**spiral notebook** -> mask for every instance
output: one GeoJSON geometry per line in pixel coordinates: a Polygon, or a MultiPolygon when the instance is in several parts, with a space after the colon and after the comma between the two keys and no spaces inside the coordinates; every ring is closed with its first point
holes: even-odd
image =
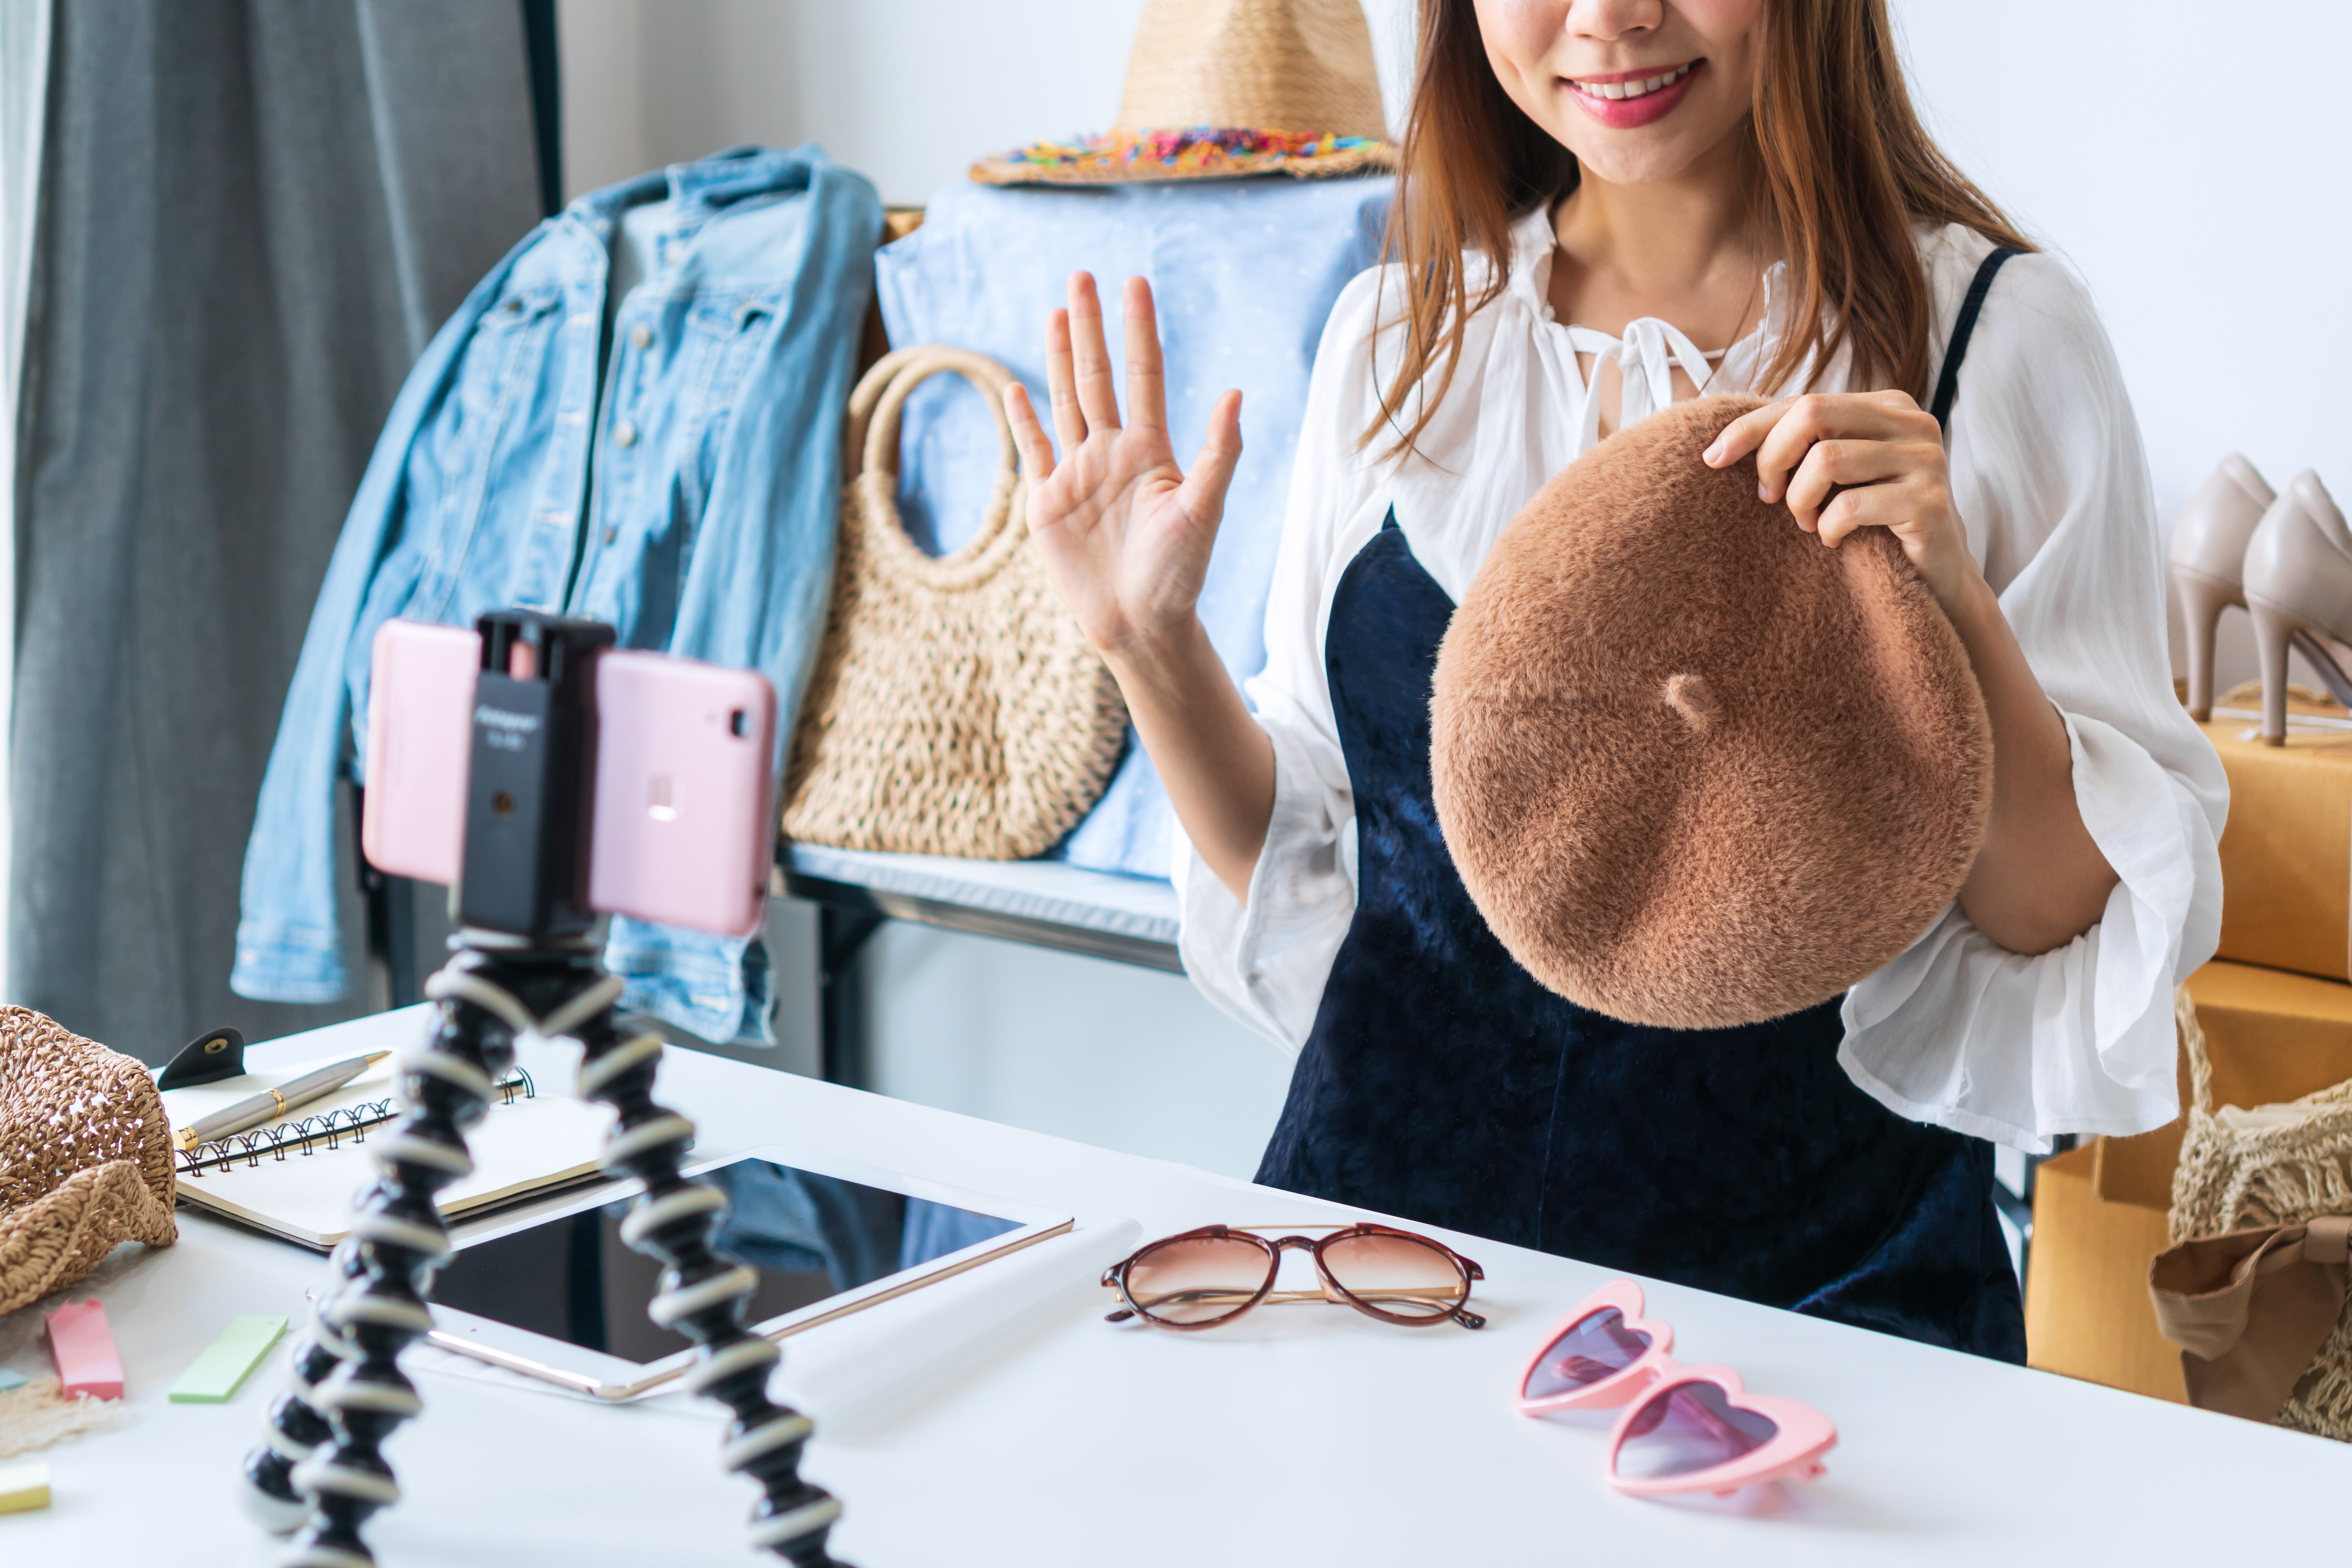
{"type": "MultiPolygon", "coordinates": [[[[317,1249],[330,1249],[349,1232],[354,1195],[376,1175],[373,1154],[401,1108],[394,1080],[396,1059],[386,1059],[328,1097],[301,1107],[299,1115],[174,1153],[177,1196],[182,1202],[317,1249]]],[[[438,1207],[452,1221],[593,1176],[614,1114],[610,1109],[560,1093],[544,1093],[520,1070],[501,1083],[485,1117],[467,1136],[474,1173],[442,1191],[438,1207]]],[[[331,1057],[162,1093],[163,1104],[176,1128],[341,1058],[331,1057]]]]}

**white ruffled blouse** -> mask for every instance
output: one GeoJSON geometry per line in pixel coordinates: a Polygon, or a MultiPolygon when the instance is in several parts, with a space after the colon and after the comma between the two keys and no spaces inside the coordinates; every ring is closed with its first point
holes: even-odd
{"type": "MultiPolygon", "coordinates": [[[[1955,905],[1906,952],[1846,994],[1841,1062],[1854,1082],[1898,1114],[2040,1152],[2058,1132],[2129,1134],[2164,1124],[2177,1114],[2172,985],[2214,952],[2222,900],[2217,847],[2228,793],[2218,758],[2176,700],[2168,662],[2160,544],[2144,452],[2116,359],[2083,284],[2053,256],[2022,255],[1997,274],[1966,357],[1948,430],[1953,491],[1975,555],[2071,738],[2074,783],[2084,824],[2120,879],[2097,925],[2062,948],[2031,958],[1997,947],[1955,905]]],[[[1706,391],[1748,390],[1786,324],[1787,291],[1780,267],[1766,277],[1762,324],[1713,364],[1673,325],[1645,317],[1617,337],[1557,322],[1546,300],[1555,242],[1540,208],[1516,226],[1507,289],[1469,320],[1459,370],[1412,455],[1399,461],[1356,440],[1378,415],[1376,387],[1399,352],[1395,309],[1375,310],[1393,270],[1366,272],[1344,290],[1326,327],[1314,372],[1266,617],[1266,666],[1244,689],[1276,754],[1276,801],[1245,906],[1181,842],[1175,856],[1186,969],[1216,1005],[1295,1052],[1304,1043],[1354,908],[1354,806],[1326,678],[1324,632],[1340,574],[1392,509],[1417,559],[1458,603],[1501,531],[1545,480],[1597,442],[1598,410],[1577,353],[1619,362],[1626,425],[1674,401],[1673,366],[1706,391]]],[[[1989,242],[1958,226],[1919,235],[1935,302],[1934,363],[1989,242]]],[[[1815,384],[1850,390],[1843,353],[1815,384]]]]}

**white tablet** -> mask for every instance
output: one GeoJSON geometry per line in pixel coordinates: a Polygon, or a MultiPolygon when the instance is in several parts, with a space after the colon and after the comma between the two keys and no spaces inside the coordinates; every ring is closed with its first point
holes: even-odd
{"type": "MultiPolygon", "coordinates": [[[[727,1193],[730,1206],[715,1241],[719,1249],[757,1268],[761,1279],[746,1314],[754,1331],[776,1341],[973,1268],[1072,1228],[1071,1216],[868,1167],[812,1161],[771,1146],[688,1170],[727,1193]]],[[[646,1308],[656,1291],[660,1265],[622,1243],[617,1227],[642,1187],[633,1180],[534,1208],[527,1216],[473,1229],[438,1275],[433,1289],[434,1345],[605,1400],[633,1399],[683,1374],[694,1355],[679,1334],[651,1323],[646,1308]]]]}

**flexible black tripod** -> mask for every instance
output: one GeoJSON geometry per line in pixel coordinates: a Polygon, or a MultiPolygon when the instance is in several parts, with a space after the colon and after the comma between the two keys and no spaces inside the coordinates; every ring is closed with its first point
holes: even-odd
{"type": "Polygon", "coordinates": [[[800,1568],[837,1568],[825,1544],[841,1503],[797,1475],[811,1421],[767,1398],[766,1381],[781,1352],[743,1323],[759,1276],[710,1245],[727,1204],[719,1190],[680,1173],[695,1129],[652,1098],[661,1037],[623,1034],[614,1010],[624,983],[604,971],[586,900],[585,849],[594,754],[594,655],[614,640],[609,626],[501,611],[480,620],[484,663],[478,688],[458,934],[452,961],[425,985],[438,1014],[424,1048],[400,1064],[405,1110],[381,1145],[381,1175],[361,1196],[351,1233],[330,1258],[336,1282],[293,1349],[291,1387],[270,1409],[268,1439],[245,1464],[251,1510],[272,1530],[298,1531],[282,1568],[370,1568],[362,1525],[400,1495],[381,1445],[422,1403],[397,1363],[402,1349],[433,1327],[426,1305],[435,1273],[453,1251],[435,1194],[472,1170],[464,1133],[480,1121],[523,1033],[580,1041],[579,1094],[614,1106],[619,1119],[600,1159],[606,1173],[637,1176],[646,1187],[619,1229],[625,1243],[667,1265],[649,1317],[691,1340],[698,1353],[685,1385],[732,1410],[719,1461],[761,1484],[750,1538],[800,1568]]]}

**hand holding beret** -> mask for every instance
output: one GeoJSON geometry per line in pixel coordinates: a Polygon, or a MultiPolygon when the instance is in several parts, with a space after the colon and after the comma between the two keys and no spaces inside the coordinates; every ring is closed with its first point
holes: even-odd
{"type": "Polygon", "coordinates": [[[1983,838],[1990,803],[1993,752],[1987,711],[1960,638],[1888,532],[1866,528],[1832,550],[1759,495],[1753,458],[1717,471],[1700,458],[1714,436],[1759,400],[1707,397],[1681,404],[1615,434],[1551,480],[1504,532],[1452,620],[1434,677],[1432,766],[1441,826],[1463,879],[1495,933],[1535,979],[1569,1000],[1624,1021],[1697,1030],[1764,1021],[1826,1001],[1892,961],[1929,928],[1956,897],[1983,838]]]}

